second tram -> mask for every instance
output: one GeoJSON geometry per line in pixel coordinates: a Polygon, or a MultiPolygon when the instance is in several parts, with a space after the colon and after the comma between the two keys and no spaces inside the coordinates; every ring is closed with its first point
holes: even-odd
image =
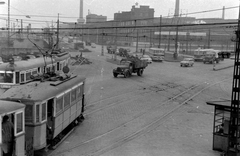
{"type": "Polygon", "coordinates": [[[62,71],[63,67],[69,64],[70,58],[70,53],[66,53],[59,56],[58,55],[54,55],[51,57],[42,57],[25,60],[18,61],[10,63],[7,62],[5,63],[0,64],[0,88],[9,88],[14,85],[17,85],[29,82],[30,81],[31,81],[30,75],[38,74],[48,72],[51,70],[55,71],[53,72],[62,71]]]}

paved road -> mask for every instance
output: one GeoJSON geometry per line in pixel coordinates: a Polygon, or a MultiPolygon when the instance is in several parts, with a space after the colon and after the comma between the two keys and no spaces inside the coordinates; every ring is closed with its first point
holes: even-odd
{"type": "Polygon", "coordinates": [[[51,155],[68,156],[92,155],[113,156],[146,156],[150,155],[187,156],[200,156],[204,155],[209,156],[218,156],[218,152],[212,151],[213,107],[206,105],[206,101],[212,100],[218,98],[225,99],[229,99],[231,94],[231,87],[233,68],[229,68],[217,71],[213,71],[213,65],[196,62],[193,67],[180,67],[179,62],[167,62],[159,63],[155,62],[149,65],[144,72],[142,77],[135,75],[129,78],[124,78],[120,76],[114,79],[111,70],[117,66],[106,61],[106,57],[112,57],[108,53],[101,57],[101,47],[97,46],[91,53],[84,53],[84,56],[90,59],[93,63],[89,65],[84,65],[71,67],[74,73],[87,77],[86,86],[86,108],[85,115],[86,119],[75,130],[51,155]]]}

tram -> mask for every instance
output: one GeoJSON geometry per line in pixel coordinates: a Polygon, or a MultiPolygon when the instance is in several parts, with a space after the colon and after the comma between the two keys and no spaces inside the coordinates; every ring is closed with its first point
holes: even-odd
{"type": "MultiPolygon", "coordinates": [[[[85,78],[77,76],[73,76],[63,79],[54,79],[54,81],[36,81],[30,82],[24,85],[15,86],[9,89],[1,95],[0,99],[11,102],[18,102],[25,105],[25,139],[27,143],[26,153],[31,153],[31,151],[27,151],[27,149],[32,149],[35,151],[47,148],[56,148],[56,145],[79,123],[85,118],[83,116],[85,100],[84,95],[85,78]],[[31,141],[32,143],[32,148],[31,147],[31,141]]],[[[17,153],[16,153],[16,155],[22,155],[17,153]]]]}
{"type": "MultiPolygon", "coordinates": [[[[24,120],[25,116],[24,114],[25,110],[25,105],[17,102],[10,101],[0,100],[0,119],[1,123],[4,116],[7,115],[12,123],[13,123],[15,145],[13,146],[15,147],[14,149],[15,153],[13,153],[14,155],[21,156],[25,156],[25,146],[24,141],[25,143],[25,136],[24,138],[25,132],[24,120]]],[[[3,142],[3,135],[1,130],[0,137],[0,145],[1,149],[0,152],[0,156],[2,156],[2,149],[4,145],[3,142]]],[[[2,124],[0,124],[0,127],[2,131],[2,124]]]]}
{"type": "Polygon", "coordinates": [[[60,55],[52,55],[52,57],[45,57],[47,56],[42,57],[25,60],[23,60],[12,62],[8,62],[0,64],[0,88],[9,88],[14,85],[17,85],[26,83],[30,81],[31,81],[30,75],[39,74],[53,70],[54,72],[59,71],[61,71],[63,67],[69,64],[70,60],[70,54],[66,52],[60,55]]]}

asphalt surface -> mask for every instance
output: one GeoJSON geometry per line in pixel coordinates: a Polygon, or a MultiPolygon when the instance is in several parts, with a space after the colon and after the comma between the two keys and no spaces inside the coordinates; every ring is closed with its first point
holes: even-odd
{"type": "MultiPolygon", "coordinates": [[[[114,60],[112,55],[104,53],[104,56],[101,55],[101,47],[97,46],[97,48],[89,48],[93,51],[82,55],[93,62],[87,65],[71,66],[72,73],[78,74],[87,78],[85,87],[86,99],[86,104],[85,119],[61,145],[49,155],[70,156],[100,155],[105,156],[157,156],[161,155],[174,156],[217,156],[221,153],[212,150],[213,110],[212,106],[206,105],[206,101],[218,99],[230,99],[233,70],[233,61],[226,59],[215,66],[215,70],[213,70],[213,64],[204,64],[201,62],[195,62],[193,67],[180,67],[180,62],[172,61],[154,62],[145,69],[142,78],[134,74],[129,78],[124,78],[120,76],[117,78],[113,78],[112,71],[118,62],[114,60]]],[[[73,52],[71,55],[79,54],[73,52]]]]}

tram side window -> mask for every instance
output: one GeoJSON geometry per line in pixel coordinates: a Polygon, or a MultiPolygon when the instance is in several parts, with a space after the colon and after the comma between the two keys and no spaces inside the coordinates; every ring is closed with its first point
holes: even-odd
{"type": "Polygon", "coordinates": [[[37,70],[35,68],[32,72],[32,75],[37,74],[37,70]]]}
{"type": "Polygon", "coordinates": [[[26,74],[22,73],[20,75],[20,82],[24,82],[25,80],[25,75],[26,74]]]}
{"type": "Polygon", "coordinates": [[[46,103],[43,103],[42,106],[42,121],[45,121],[46,119],[46,103]]]}
{"type": "Polygon", "coordinates": [[[36,122],[40,122],[40,105],[38,105],[40,104],[36,105],[36,122]]]}
{"type": "Polygon", "coordinates": [[[17,127],[16,131],[18,135],[20,133],[23,132],[24,128],[23,130],[24,123],[23,125],[23,112],[19,112],[21,113],[17,113],[16,116],[16,121],[17,126],[16,129],[17,127]]]}
{"type": "Polygon", "coordinates": [[[60,69],[60,65],[58,61],[57,63],[57,71],[61,70],[60,69]]]}
{"type": "Polygon", "coordinates": [[[0,73],[0,82],[9,83],[13,83],[13,73],[0,73]]]}
{"type": "Polygon", "coordinates": [[[80,97],[82,97],[83,91],[83,83],[80,87],[80,97]]]}
{"type": "Polygon", "coordinates": [[[27,71],[29,72],[26,72],[26,81],[28,81],[32,78],[30,78],[31,74],[31,71],[27,71]]]}
{"type": "Polygon", "coordinates": [[[48,66],[47,68],[47,72],[48,74],[51,70],[51,67],[48,66]]]}
{"type": "Polygon", "coordinates": [[[68,93],[65,93],[64,98],[64,108],[68,107],[70,104],[70,92],[66,92],[68,93]]]}
{"type": "Polygon", "coordinates": [[[71,94],[71,102],[74,102],[76,99],[76,88],[74,89],[72,89],[71,94]]]}
{"type": "Polygon", "coordinates": [[[25,119],[26,123],[33,123],[33,106],[31,105],[26,105],[25,112],[25,119]]]}
{"type": "Polygon", "coordinates": [[[20,73],[18,72],[16,72],[16,84],[20,83],[19,82],[19,79],[20,73]]]}
{"type": "Polygon", "coordinates": [[[80,87],[82,86],[78,86],[76,90],[77,95],[77,99],[81,99],[81,92],[80,89],[81,91],[80,87]]]}
{"type": "Polygon", "coordinates": [[[41,67],[38,67],[37,72],[40,73],[41,71],[41,67]]]}
{"type": "Polygon", "coordinates": [[[57,114],[62,111],[63,107],[63,96],[61,96],[57,98],[56,103],[56,114],[57,114]]]}

